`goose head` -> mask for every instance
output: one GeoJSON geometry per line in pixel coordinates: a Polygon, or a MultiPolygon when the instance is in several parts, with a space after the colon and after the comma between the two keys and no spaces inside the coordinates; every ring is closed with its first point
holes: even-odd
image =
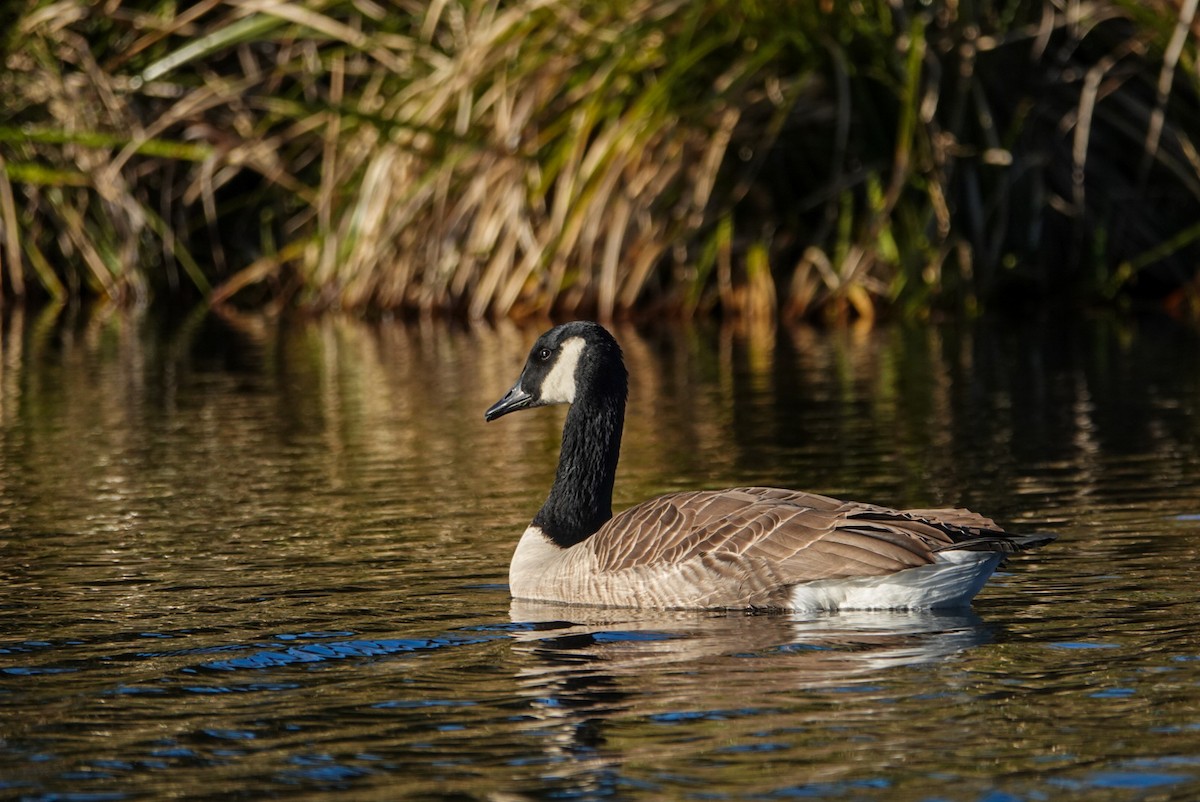
{"type": "Polygon", "coordinates": [[[532,347],[519,378],[505,396],[486,410],[484,419],[491,421],[517,410],[557,404],[576,404],[594,401],[614,401],[623,407],[627,385],[627,376],[619,345],[609,332],[595,322],[577,321],[556,326],[539,337],[532,347]]]}

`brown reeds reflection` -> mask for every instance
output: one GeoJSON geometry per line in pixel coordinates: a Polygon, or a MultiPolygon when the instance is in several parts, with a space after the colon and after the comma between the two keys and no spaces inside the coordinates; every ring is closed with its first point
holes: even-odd
{"type": "MultiPolygon", "coordinates": [[[[536,410],[485,425],[481,413],[510,387],[543,324],[518,325],[509,321],[463,326],[425,320],[369,323],[344,317],[295,322],[226,311],[218,319],[195,313],[173,328],[105,306],[93,312],[7,313],[0,385],[0,430],[11,502],[20,509],[14,526],[128,541],[135,556],[164,543],[197,557],[213,550],[207,534],[220,530],[233,554],[271,562],[291,555],[311,560],[346,548],[396,561],[395,571],[408,572],[411,543],[428,544],[439,563],[502,583],[513,542],[545,497],[555,470],[563,410],[536,410]]],[[[1160,360],[1194,347],[1194,336],[1096,325],[1012,331],[988,326],[819,330],[801,326],[615,326],[631,372],[631,394],[614,505],[620,508],[668,490],[748,484],[783,485],[898,506],[966,505],[1020,527],[1061,527],[1082,517],[1127,520],[1133,505],[1154,487],[1165,517],[1200,506],[1193,476],[1196,379],[1160,360]]],[[[155,571],[198,571],[184,561],[155,571]]]]}

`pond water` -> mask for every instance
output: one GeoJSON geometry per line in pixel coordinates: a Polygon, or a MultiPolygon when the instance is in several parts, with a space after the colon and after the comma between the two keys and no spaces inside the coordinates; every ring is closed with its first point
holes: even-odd
{"type": "Polygon", "coordinates": [[[536,410],[485,425],[481,413],[511,385],[538,328],[329,321],[291,323],[198,314],[172,327],[118,314],[7,313],[0,356],[0,797],[33,800],[191,798],[735,799],[1040,800],[1200,799],[1200,610],[1196,603],[1200,516],[1200,336],[1168,319],[998,320],[957,327],[849,329],[617,327],[633,376],[616,507],[672,490],[754,483],[795,487],[897,506],[969,505],[1018,530],[1057,530],[1057,544],[1010,561],[967,612],[768,615],[610,611],[511,603],[505,583],[509,554],[552,479],[563,410],[536,410]]]}

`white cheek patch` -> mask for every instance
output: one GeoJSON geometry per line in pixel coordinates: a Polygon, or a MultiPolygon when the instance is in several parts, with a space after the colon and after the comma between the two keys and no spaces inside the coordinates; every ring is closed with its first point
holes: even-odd
{"type": "Polygon", "coordinates": [[[540,395],[541,402],[546,404],[563,403],[573,403],[576,395],[576,384],[575,375],[581,353],[586,343],[581,337],[572,337],[563,343],[555,363],[543,382],[540,395]]]}

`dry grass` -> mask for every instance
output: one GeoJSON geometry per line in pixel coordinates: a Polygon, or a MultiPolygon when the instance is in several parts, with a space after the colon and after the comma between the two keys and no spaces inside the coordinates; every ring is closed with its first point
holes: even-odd
{"type": "Polygon", "coordinates": [[[1090,298],[1171,292],[1191,285],[1200,251],[1200,159],[1191,133],[1200,130],[1194,0],[944,5],[875,2],[772,5],[654,0],[582,4],[548,0],[431,2],[207,0],[190,5],[62,2],[16,8],[4,48],[8,70],[0,79],[0,212],[5,292],[65,298],[97,294],[125,301],[205,296],[218,303],[296,303],[312,308],[438,310],[477,316],[543,313],[616,315],[632,309],[703,313],[871,318],[881,307],[919,316],[937,307],[974,310],[1014,287],[1022,298],[1064,292],[1090,298]]]}

